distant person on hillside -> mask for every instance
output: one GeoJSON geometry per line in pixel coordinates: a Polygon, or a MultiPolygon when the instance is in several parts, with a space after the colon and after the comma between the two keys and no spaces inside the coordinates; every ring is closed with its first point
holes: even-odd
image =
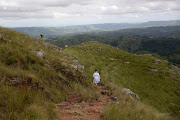
{"type": "Polygon", "coordinates": [[[95,72],[93,75],[94,79],[93,78],[93,82],[96,86],[100,81],[100,75],[97,71],[96,69],[95,72]]]}
{"type": "Polygon", "coordinates": [[[41,34],[40,33],[40,37],[43,38],[45,36],[41,34]]]}

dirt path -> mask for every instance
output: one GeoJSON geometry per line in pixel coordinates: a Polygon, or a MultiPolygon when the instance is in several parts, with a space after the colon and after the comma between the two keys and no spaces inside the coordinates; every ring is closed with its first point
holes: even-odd
{"type": "Polygon", "coordinates": [[[101,118],[101,116],[104,110],[104,108],[107,104],[107,103],[111,101],[109,97],[107,95],[103,95],[102,96],[101,91],[105,90],[102,88],[104,87],[98,86],[99,93],[100,97],[97,101],[91,102],[84,102],[78,103],[78,99],[81,97],[76,95],[71,94],[69,97],[70,97],[70,101],[61,103],[56,106],[58,106],[59,116],[60,119],[58,120],[100,120],[101,118]]]}

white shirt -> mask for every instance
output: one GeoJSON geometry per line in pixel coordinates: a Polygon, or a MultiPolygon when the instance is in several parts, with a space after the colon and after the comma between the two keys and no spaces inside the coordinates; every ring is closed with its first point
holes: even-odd
{"type": "Polygon", "coordinates": [[[100,82],[100,76],[98,72],[96,71],[93,75],[94,78],[93,83],[97,84],[98,83],[100,82]]]}

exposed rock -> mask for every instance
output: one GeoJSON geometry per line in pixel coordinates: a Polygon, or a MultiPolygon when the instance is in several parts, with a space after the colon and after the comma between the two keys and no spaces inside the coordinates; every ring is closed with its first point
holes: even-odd
{"type": "Polygon", "coordinates": [[[180,68],[174,65],[172,65],[172,69],[175,70],[180,70],[180,68]]]}
{"type": "Polygon", "coordinates": [[[70,67],[76,70],[78,69],[78,66],[74,64],[70,64],[70,67]]]}
{"type": "Polygon", "coordinates": [[[136,99],[140,100],[140,99],[139,95],[138,95],[134,93],[132,93],[132,97],[133,95],[136,99]]]}
{"type": "Polygon", "coordinates": [[[57,49],[55,49],[56,51],[61,53],[61,50],[57,49]]]}
{"type": "Polygon", "coordinates": [[[128,95],[131,95],[133,93],[130,89],[124,88],[123,87],[122,92],[128,95]]]}
{"type": "Polygon", "coordinates": [[[75,78],[75,74],[74,74],[68,69],[61,69],[61,73],[63,74],[72,80],[76,79],[75,78]]]}
{"type": "Polygon", "coordinates": [[[180,75],[180,72],[177,73],[180,75]]]}
{"type": "Polygon", "coordinates": [[[20,78],[14,78],[10,79],[9,77],[9,84],[15,86],[15,85],[19,85],[21,83],[19,79],[20,78]]]}
{"type": "Polygon", "coordinates": [[[2,39],[6,42],[11,43],[12,41],[8,39],[2,39]]]}
{"type": "Polygon", "coordinates": [[[53,49],[60,53],[64,55],[65,55],[67,54],[63,51],[56,48],[53,49]]]}
{"type": "Polygon", "coordinates": [[[48,43],[44,43],[44,46],[50,48],[50,44],[48,43]]]}
{"type": "Polygon", "coordinates": [[[43,57],[45,53],[41,48],[38,52],[37,50],[37,56],[41,58],[43,58],[43,57]]]}
{"type": "Polygon", "coordinates": [[[86,50],[87,46],[86,45],[83,46],[86,50]]]}
{"type": "Polygon", "coordinates": [[[45,58],[46,63],[50,65],[50,62],[46,59],[45,58]]]}
{"type": "Polygon", "coordinates": [[[73,59],[75,60],[72,61],[76,64],[78,64],[78,60],[73,59]]]}
{"type": "Polygon", "coordinates": [[[61,63],[61,64],[66,67],[68,66],[68,64],[64,62],[61,63]]]}
{"type": "Polygon", "coordinates": [[[99,47],[99,50],[102,51],[102,47],[99,47]]]}
{"type": "Polygon", "coordinates": [[[170,78],[175,78],[175,76],[171,75],[170,74],[170,78]]]}
{"type": "Polygon", "coordinates": [[[61,53],[64,54],[65,54],[62,50],[56,49],[56,51],[61,53]]]}
{"type": "Polygon", "coordinates": [[[8,78],[8,81],[9,85],[18,86],[16,85],[21,85],[25,87],[30,87],[31,88],[44,90],[44,87],[41,87],[40,83],[38,82],[33,83],[31,78],[27,78],[27,80],[21,81],[20,80],[20,79],[16,77],[17,78],[8,78]]]}
{"type": "Polygon", "coordinates": [[[70,57],[71,60],[74,60],[74,57],[70,57]]]}
{"type": "Polygon", "coordinates": [[[155,64],[158,64],[162,61],[158,59],[159,60],[155,60],[155,64]]]}
{"type": "Polygon", "coordinates": [[[128,95],[133,96],[139,100],[140,100],[140,99],[139,95],[138,95],[130,90],[131,89],[124,88],[123,87],[122,92],[128,95]]]}
{"type": "Polygon", "coordinates": [[[104,95],[108,92],[105,90],[104,90],[100,92],[102,93],[100,94],[104,95]]]}
{"type": "Polygon", "coordinates": [[[49,64],[45,64],[46,66],[50,68],[50,65],[49,64]]]}
{"type": "Polygon", "coordinates": [[[83,73],[84,69],[84,65],[78,65],[78,67],[83,73]]]}
{"type": "Polygon", "coordinates": [[[66,53],[65,52],[61,50],[60,53],[62,53],[65,57],[66,55],[66,53]]]}
{"type": "Polygon", "coordinates": [[[71,71],[68,69],[62,69],[61,71],[66,74],[67,74],[71,71]]]}
{"type": "Polygon", "coordinates": [[[0,34],[0,41],[7,43],[11,43],[13,41],[3,38],[2,34],[0,34]]]}
{"type": "Polygon", "coordinates": [[[116,101],[118,100],[118,98],[113,96],[111,96],[111,100],[116,101]]]}
{"type": "Polygon", "coordinates": [[[150,69],[150,71],[154,72],[158,72],[158,70],[156,69],[150,69]]]}
{"type": "Polygon", "coordinates": [[[70,82],[65,79],[64,79],[59,76],[58,76],[60,81],[62,81],[65,85],[70,86],[71,86],[70,82]]]}
{"type": "Polygon", "coordinates": [[[36,89],[39,89],[40,87],[40,83],[38,82],[37,81],[34,85],[35,90],[36,89]]]}

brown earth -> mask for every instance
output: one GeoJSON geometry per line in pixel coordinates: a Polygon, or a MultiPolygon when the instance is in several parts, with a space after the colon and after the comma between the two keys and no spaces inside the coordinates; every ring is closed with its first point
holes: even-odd
{"type": "Polygon", "coordinates": [[[102,119],[101,117],[104,110],[104,108],[110,101],[111,103],[110,97],[109,97],[106,95],[101,94],[101,91],[105,90],[102,88],[104,87],[98,86],[99,96],[100,96],[98,100],[91,102],[84,102],[84,101],[79,103],[78,101],[80,98],[80,96],[79,95],[71,94],[69,96],[69,100],[71,101],[63,102],[57,105],[57,109],[59,114],[59,120],[98,120],[102,119]]]}

